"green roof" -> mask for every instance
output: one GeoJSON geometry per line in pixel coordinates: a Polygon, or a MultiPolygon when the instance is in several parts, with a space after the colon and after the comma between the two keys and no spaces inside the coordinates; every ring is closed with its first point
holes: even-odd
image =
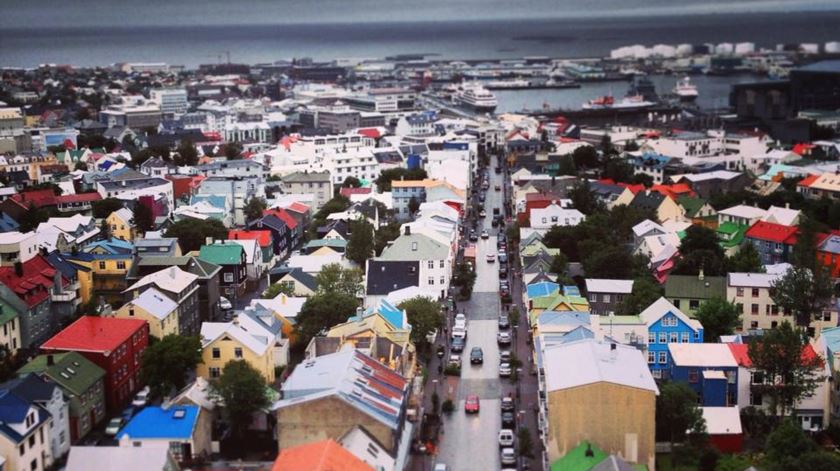
{"type": "Polygon", "coordinates": [[[695,197],[685,196],[681,196],[677,198],[678,204],[684,208],[686,212],[686,217],[694,217],[706,203],[704,199],[695,197]]]}
{"type": "Polygon", "coordinates": [[[204,245],[200,248],[199,259],[208,262],[218,265],[237,265],[241,263],[243,250],[242,246],[234,243],[228,244],[217,243],[210,245],[204,245]]]}
{"type": "Polygon", "coordinates": [[[609,319],[601,320],[601,326],[618,325],[630,325],[645,324],[639,316],[629,315],[614,315],[612,316],[608,316],[609,319]]]}
{"type": "Polygon", "coordinates": [[[21,376],[30,373],[46,376],[63,388],[77,395],[84,393],[106,374],[104,370],[77,352],[68,352],[49,355],[45,354],[35,357],[18,370],[17,374],[21,376]],[[49,356],[53,357],[54,363],[51,367],[47,365],[49,356]]]}
{"type": "Polygon", "coordinates": [[[748,226],[731,222],[725,222],[719,226],[717,230],[720,241],[720,244],[724,249],[737,246],[743,242],[748,226]]]}
{"type": "Polygon", "coordinates": [[[713,297],[725,297],[726,293],[726,277],[720,277],[706,276],[701,280],[698,276],[686,275],[670,275],[667,279],[665,285],[665,297],[669,299],[675,298],[680,299],[695,299],[700,300],[709,299],[713,297]]]}
{"type": "Polygon", "coordinates": [[[550,471],[588,471],[607,458],[608,454],[596,446],[592,444],[591,449],[594,455],[590,457],[586,456],[586,452],[589,445],[589,442],[581,442],[578,446],[569,451],[568,453],[550,465],[550,471]]]}
{"type": "Polygon", "coordinates": [[[316,239],[308,242],[305,246],[306,249],[315,248],[325,247],[336,248],[346,248],[348,241],[341,239],[316,239]]]}

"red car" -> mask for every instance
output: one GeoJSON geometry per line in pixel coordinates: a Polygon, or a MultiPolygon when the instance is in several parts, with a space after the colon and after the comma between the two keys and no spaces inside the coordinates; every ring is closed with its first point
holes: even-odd
{"type": "Polygon", "coordinates": [[[465,406],[465,413],[479,413],[480,407],[480,403],[479,398],[476,394],[471,394],[466,397],[465,406]]]}

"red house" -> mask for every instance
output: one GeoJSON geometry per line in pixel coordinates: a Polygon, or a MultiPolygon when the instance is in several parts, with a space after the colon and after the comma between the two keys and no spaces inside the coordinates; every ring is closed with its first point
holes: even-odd
{"type": "Polygon", "coordinates": [[[831,271],[831,275],[834,279],[840,277],[840,235],[832,233],[827,236],[823,241],[818,243],[817,252],[817,260],[831,271]]]}
{"type": "Polygon", "coordinates": [[[712,445],[720,451],[724,453],[738,453],[742,451],[743,445],[743,434],[739,410],[737,406],[731,407],[700,407],[704,419],[705,419],[707,432],[712,445]]]}
{"type": "Polygon", "coordinates": [[[83,316],[43,344],[40,348],[46,353],[73,351],[78,352],[105,370],[106,403],[109,411],[118,411],[131,400],[134,394],[141,388],[140,371],[142,353],[148,345],[149,329],[145,321],[137,319],[125,319],[106,317],[83,316]]]}

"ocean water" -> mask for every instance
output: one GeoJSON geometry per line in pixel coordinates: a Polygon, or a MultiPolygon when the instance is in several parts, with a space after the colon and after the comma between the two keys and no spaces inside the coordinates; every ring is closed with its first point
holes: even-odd
{"type": "Polygon", "coordinates": [[[425,53],[432,57],[467,59],[517,58],[532,55],[559,57],[593,57],[607,55],[611,49],[632,44],[652,45],[657,44],[741,42],[748,41],[767,47],[783,43],[840,41],[840,12],[760,14],[731,14],[608,19],[591,19],[462,21],[450,18],[437,22],[326,23],[321,24],[201,26],[201,17],[179,26],[143,27],[128,26],[25,28],[0,28],[0,67],[31,67],[43,63],[73,64],[79,66],[107,65],[116,62],[159,61],[191,67],[221,61],[229,53],[232,62],[247,63],[267,62],[295,57],[311,57],[321,60],[340,58],[381,58],[394,54],[425,53]]]}

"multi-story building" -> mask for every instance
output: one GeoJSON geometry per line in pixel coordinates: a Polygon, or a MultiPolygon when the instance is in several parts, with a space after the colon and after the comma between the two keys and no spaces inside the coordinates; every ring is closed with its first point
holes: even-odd
{"type": "Polygon", "coordinates": [[[726,277],[717,277],[705,276],[701,268],[699,276],[681,275],[669,275],[665,283],[665,296],[676,308],[681,310],[691,316],[697,311],[701,304],[713,298],[724,298],[726,294],[726,277]]]}
{"type": "Polygon", "coordinates": [[[585,219],[585,215],[576,209],[566,208],[554,203],[552,203],[543,208],[536,208],[531,210],[529,220],[532,228],[542,230],[547,230],[554,226],[576,226],[585,219]]]}
{"type": "Polygon", "coordinates": [[[67,454],[70,448],[71,438],[69,422],[69,406],[61,387],[34,374],[27,374],[0,384],[0,392],[5,392],[14,395],[31,403],[39,406],[46,410],[52,418],[49,437],[49,455],[54,459],[59,459],[67,454]]]}
{"type": "Polygon", "coordinates": [[[207,177],[226,177],[255,176],[260,177],[263,181],[267,180],[269,176],[269,172],[267,167],[253,160],[232,160],[228,161],[216,161],[212,163],[196,166],[195,168],[198,173],[207,177]]]}
{"type": "Polygon", "coordinates": [[[8,391],[0,391],[0,420],[4,424],[0,429],[0,457],[5,458],[4,469],[14,470],[45,471],[50,468],[56,458],[51,454],[50,435],[53,419],[47,410],[33,401],[19,396],[8,391]]]}
{"type": "Polygon", "coordinates": [[[80,286],[81,300],[85,303],[100,297],[105,301],[111,303],[122,301],[123,297],[122,291],[127,287],[126,275],[132,264],[134,247],[130,242],[119,239],[111,239],[94,242],[82,251],[74,254],[65,254],[66,259],[80,269],[77,274],[80,286]]]}
{"type": "Polygon", "coordinates": [[[70,434],[69,441],[75,441],[84,437],[106,417],[105,390],[104,378],[106,372],[77,352],[40,355],[32,359],[17,371],[17,375],[35,374],[58,385],[62,390],[69,401],[69,424],[70,434]]]}
{"type": "Polygon", "coordinates": [[[361,180],[373,180],[380,174],[380,165],[371,147],[352,147],[350,148],[332,149],[326,150],[314,159],[310,167],[314,171],[326,170],[330,173],[333,184],[340,185],[347,177],[354,177],[361,180]]]}
{"type": "Polygon", "coordinates": [[[419,263],[419,288],[437,292],[441,298],[446,296],[449,288],[454,254],[452,246],[446,244],[427,235],[411,233],[410,226],[406,226],[403,234],[399,237],[389,246],[385,248],[377,260],[382,261],[415,261],[419,263]]]}
{"type": "Polygon", "coordinates": [[[401,111],[407,111],[415,109],[415,101],[417,97],[417,93],[411,89],[403,88],[382,88],[378,89],[370,89],[364,92],[348,96],[342,99],[347,102],[351,108],[361,111],[372,112],[391,113],[401,111]]]}
{"type": "Polygon", "coordinates": [[[227,364],[231,361],[245,361],[262,375],[269,385],[275,381],[275,338],[266,335],[261,331],[257,332],[246,329],[238,322],[206,322],[202,324],[201,332],[202,346],[202,362],[197,367],[195,375],[210,380],[218,378],[227,364]]]}
{"type": "MultiPolygon", "coordinates": [[[[125,290],[128,300],[138,300],[145,291],[154,289],[157,295],[163,294],[178,306],[175,310],[175,318],[177,322],[177,335],[195,335],[199,332],[201,321],[199,313],[199,295],[198,276],[182,270],[175,265],[144,276],[125,290]]],[[[152,298],[145,298],[149,301],[144,306],[157,310],[162,319],[171,319],[172,311],[162,313],[171,305],[163,300],[159,302],[152,298]]],[[[159,333],[172,333],[175,326],[163,328],[159,333]]]]}
{"type": "Polygon", "coordinates": [[[746,241],[754,246],[760,257],[762,264],[772,264],[785,263],[789,262],[797,237],[798,231],[798,227],[778,224],[762,221],[758,221],[746,230],[745,235],[746,241]]]}
{"type": "Polygon", "coordinates": [[[687,384],[697,393],[698,404],[707,407],[728,407],[738,405],[738,365],[727,344],[717,343],[672,343],[668,345],[669,358],[669,377],[671,381],[687,384]]]}
{"type": "Polygon", "coordinates": [[[647,345],[647,361],[654,378],[667,378],[670,366],[669,345],[677,343],[700,343],[704,342],[703,333],[703,327],[700,322],[687,316],[665,298],[661,297],[638,315],[647,325],[648,336],[647,345]]]}
{"type": "Polygon", "coordinates": [[[188,109],[187,89],[179,88],[163,88],[161,89],[152,89],[150,92],[150,100],[157,104],[163,117],[177,117],[186,113],[188,109]]]}
{"type": "Polygon", "coordinates": [[[220,290],[228,299],[235,300],[244,295],[246,286],[247,276],[247,268],[246,253],[241,245],[234,243],[226,243],[222,241],[208,245],[204,245],[200,248],[199,259],[221,267],[219,276],[220,290]]]}
{"type": "Polygon", "coordinates": [[[586,285],[586,292],[592,314],[607,315],[614,314],[617,308],[623,301],[625,297],[629,296],[632,292],[634,280],[600,279],[587,278],[585,281],[586,285]]]}
{"type": "Polygon", "coordinates": [[[235,225],[241,226],[245,225],[246,221],[244,210],[246,204],[253,198],[265,197],[265,189],[263,175],[243,175],[234,177],[209,177],[202,181],[197,193],[199,196],[210,195],[219,195],[230,199],[231,203],[231,214],[235,225]]]}
{"type": "Polygon", "coordinates": [[[313,196],[313,203],[312,207],[313,211],[319,210],[321,206],[332,198],[333,189],[331,176],[329,171],[315,172],[304,171],[289,174],[282,177],[282,190],[284,194],[298,195],[303,194],[313,196]]]}
{"type": "Polygon", "coordinates": [[[162,115],[160,106],[153,103],[151,104],[131,104],[111,105],[99,112],[99,120],[110,128],[119,127],[123,127],[135,129],[154,128],[158,127],[161,121],[162,115]]]}
{"type": "Polygon", "coordinates": [[[153,287],[144,291],[136,298],[129,301],[113,313],[116,318],[139,319],[146,321],[149,325],[149,332],[151,336],[161,339],[169,335],[179,335],[178,311],[179,307],[177,303],[153,287]]]}
{"type": "Polygon", "coordinates": [[[109,317],[83,316],[44,343],[41,348],[45,353],[77,352],[101,368],[105,370],[105,381],[106,403],[109,411],[115,412],[120,410],[142,386],[140,375],[140,368],[142,355],[149,342],[149,330],[147,322],[137,319],[120,319],[109,317]]]}
{"type": "Polygon", "coordinates": [[[783,312],[774,302],[771,295],[772,284],[780,278],[783,274],[754,273],[732,273],[727,274],[727,284],[726,299],[739,307],[742,323],[740,330],[746,331],[751,330],[776,328],[783,320],[792,321],[791,315],[783,312]]]}
{"type": "Polygon", "coordinates": [[[133,212],[127,208],[122,208],[113,212],[107,217],[105,222],[108,226],[110,235],[112,237],[131,242],[137,237],[137,227],[134,218],[133,212]]]}
{"type": "Polygon", "coordinates": [[[167,206],[167,210],[171,211],[175,209],[172,182],[163,178],[151,177],[142,178],[127,180],[101,180],[96,182],[96,190],[103,199],[108,198],[116,198],[126,202],[134,203],[144,196],[150,196],[157,200],[163,199],[167,206]]]}

